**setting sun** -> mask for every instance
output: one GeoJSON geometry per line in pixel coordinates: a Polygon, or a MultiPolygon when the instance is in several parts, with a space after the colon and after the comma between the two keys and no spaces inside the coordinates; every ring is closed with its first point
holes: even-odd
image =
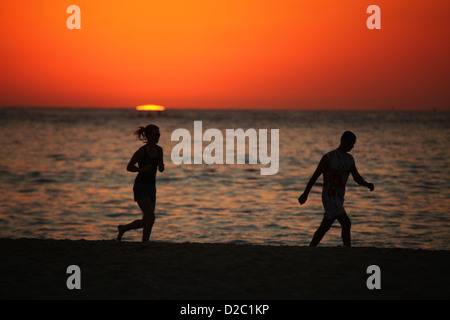
{"type": "Polygon", "coordinates": [[[164,106],[154,105],[141,105],[136,107],[136,110],[141,111],[164,111],[166,108],[164,106]]]}

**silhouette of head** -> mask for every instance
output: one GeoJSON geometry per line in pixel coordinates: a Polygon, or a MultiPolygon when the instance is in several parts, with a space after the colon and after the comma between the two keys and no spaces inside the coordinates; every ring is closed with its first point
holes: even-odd
{"type": "Polygon", "coordinates": [[[137,135],[137,138],[143,142],[158,143],[160,135],[159,128],[155,125],[151,124],[144,127],[139,127],[139,129],[133,134],[137,135]]]}
{"type": "Polygon", "coordinates": [[[342,134],[341,139],[340,145],[339,147],[342,151],[347,152],[348,152],[353,149],[354,145],[356,141],[356,136],[353,132],[349,131],[346,131],[342,134]]]}

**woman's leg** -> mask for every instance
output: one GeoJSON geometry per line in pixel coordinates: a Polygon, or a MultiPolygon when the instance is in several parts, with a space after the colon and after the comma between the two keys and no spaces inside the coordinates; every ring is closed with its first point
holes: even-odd
{"type": "Polygon", "coordinates": [[[146,242],[149,240],[152,229],[155,219],[154,208],[155,210],[155,204],[151,199],[150,197],[146,197],[139,200],[137,202],[142,211],[144,216],[142,221],[143,227],[142,242],[146,242]]]}
{"type": "Polygon", "coordinates": [[[141,219],[137,220],[125,225],[119,225],[118,228],[118,233],[117,240],[120,241],[125,232],[126,232],[133,229],[138,229],[143,227],[143,220],[141,219]]]}
{"type": "Polygon", "coordinates": [[[148,241],[150,236],[153,224],[154,224],[155,218],[154,212],[155,204],[149,197],[145,197],[147,198],[139,199],[137,202],[140,208],[143,213],[143,219],[136,220],[128,224],[124,225],[118,225],[118,233],[117,240],[120,242],[124,233],[130,230],[144,228],[142,242],[148,241]]]}

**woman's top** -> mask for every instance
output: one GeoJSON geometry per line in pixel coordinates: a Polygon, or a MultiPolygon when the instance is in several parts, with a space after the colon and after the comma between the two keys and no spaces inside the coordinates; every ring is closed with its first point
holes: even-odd
{"type": "Polygon", "coordinates": [[[158,157],[150,157],[148,153],[145,145],[139,149],[143,149],[144,158],[143,156],[139,161],[138,159],[138,164],[139,168],[144,168],[148,163],[152,165],[151,169],[145,172],[139,172],[136,177],[135,182],[147,184],[155,185],[155,180],[157,168],[157,165],[163,161],[162,156],[162,148],[156,144],[156,148],[158,152],[158,157]]]}

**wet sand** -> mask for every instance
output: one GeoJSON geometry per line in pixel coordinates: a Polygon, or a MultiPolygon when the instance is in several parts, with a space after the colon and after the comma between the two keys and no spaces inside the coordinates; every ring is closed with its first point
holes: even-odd
{"type": "Polygon", "coordinates": [[[212,244],[152,242],[145,244],[134,242],[34,239],[0,239],[0,299],[136,299],[175,300],[253,300],[266,299],[273,300],[322,299],[450,299],[450,251],[355,247],[351,248],[333,247],[273,246],[238,244],[212,244]],[[81,290],[68,290],[66,280],[71,275],[66,272],[69,265],[78,265],[81,271],[81,290]],[[378,265],[381,271],[381,289],[368,290],[366,283],[369,275],[366,268],[371,265],[378,265]]]}

